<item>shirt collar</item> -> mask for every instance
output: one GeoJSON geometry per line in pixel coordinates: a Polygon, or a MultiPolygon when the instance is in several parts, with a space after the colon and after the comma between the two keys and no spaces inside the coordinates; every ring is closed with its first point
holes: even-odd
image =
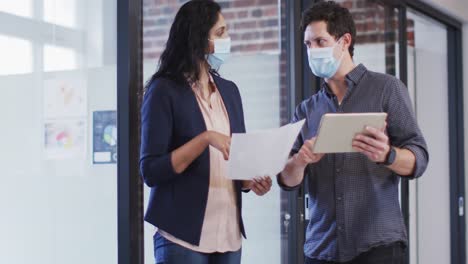
{"type": "MultiPolygon", "coordinates": [[[[345,76],[345,80],[348,86],[349,91],[353,89],[360,81],[364,75],[367,71],[367,69],[363,64],[359,64],[351,71],[345,76]]],[[[334,94],[326,82],[322,80],[322,89],[326,92],[328,96],[334,96],[334,94]]]]}
{"type": "MultiPolygon", "coordinates": [[[[213,77],[211,73],[209,71],[208,75],[209,81],[208,79],[209,83],[209,84],[213,86],[213,90],[216,90],[216,85],[213,77]]],[[[194,82],[190,81],[187,77],[187,81],[190,85],[192,89],[199,89],[199,83],[198,81],[194,82]]]]}
{"type": "Polygon", "coordinates": [[[359,64],[350,72],[346,75],[346,79],[357,85],[367,71],[367,69],[363,64],[359,64]]]}

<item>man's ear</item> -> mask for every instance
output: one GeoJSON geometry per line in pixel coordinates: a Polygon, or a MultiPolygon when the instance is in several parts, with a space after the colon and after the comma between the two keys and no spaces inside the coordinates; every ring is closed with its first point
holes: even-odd
{"type": "Polygon", "coordinates": [[[351,34],[347,33],[345,33],[342,37],[343,42],[344,40],[343,47],[347,49],[348,49],[352,42],[352,38],[351,34]]]}

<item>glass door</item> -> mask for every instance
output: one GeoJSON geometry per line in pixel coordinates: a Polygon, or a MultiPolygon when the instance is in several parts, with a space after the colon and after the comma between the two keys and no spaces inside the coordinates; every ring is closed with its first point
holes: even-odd
{"type": "MultiPolygon", "coordinates": [[[[226,20],[232,40],[232,56],[221,68],[220,73],[222,77],[233,81],[239,87],[243,102],[247,131],[274,128],[289,122],[288,110],[289,90],[286,75],[287,71],[286,36],[285,32],[286,24],[286,1],[271,0],[257,1],[253,0],[243,1],[228,0],[218,1],[223,8],[222,12],[226,20]]],[[[252,193],[243,194],[243,213],[248,239],[243,241],[242,255],[242,263],[268,264],[281,263],[288,263],[283,249],[287,241],[286,231],[283,227],[285,220],[281,211],[281,192],[275,182],[270,192],[263,197],[259,197],[252,193]]],[[[145,1],[143,8],[143,43],[144,81],[146,82],[156,70],[159,57],[164,48],[171,24],[179,7],[187,1],[145,1]]],[[[145,263],[154,263],[152,236],[156,230],[149,224],[145,224],[145,263]]],[[[145,208],[149,194],[149,189],[145,186],[145,208]]]]}
{"type": "Polygon", "coordinates": [[[450,263],[451,255],[451,248],[450,189],[449,137],[448,58],[448,35],[446,26],[412,9],[407,9],[407,32],[408,40],[407,44],[408,64],[408,84],[416,112],[418,122],[429,146],[430,161],[424,176],[410,183],[411,210],[412,214],[411,221],[412,230],[411,243],[411,263],[450,263]]]}
{"type": "MultiPolygon", "coordinates": [[[[353,59],[356,65],[362,63],[365,67],[371,71],[385,73],[399,77],[399,50],[398,21],[399,23],[398,9],[381,1],[369,0],[335,0],[335,2],[348,9],[352,15],[355,22],[356,30],[355,50],[353,59]]],[[[306,58],[301,66],[305,69],[304,94],[303,101],[319,90],[320,81],[311,72],[306,58]]],[[[304,203],[305,218],[304,225],[298,236],[304,236],[307,225],[307,202],[308,198],[306,194],[304,197],[299,199],[300,203],[304,203]]],[[[314,3],[320,1],[305,1],[303,8],[303,12],[314,3]]],[[[304,193],[307,194],[307,184],[304,184],[304,193]]],[[[302,40],[304,36],[301,36],[298,41],[302,40]]]]}
{"type": "Polygon", "coordinates": [[[407,7],[406,1],[343,1],[336,1],[350,10],[356,23],[357,36],[354,59],[356,63],[362,63],[371,70],[394,75],[402,79],[407,85],[419,125],[426,139],[429,150],[430,161],[424,176],[413,181],[402,180],[400,192],[401,196],[401,205],[409,231],[410,245],[408,263],[457,263],[464,260],[464,221],[464,196],[459,183],[463,183],[464,172],[460,171],[458,145],[463,136],[459,136],[460,110],[459,86],[460,77],[457,73],[461,64],[456,64],[461,51],[460,41],[457,37],[459,33],[455,22],[426,6],[420,7],[415,4],[407,7]],[[412,8],[427,10],[431,17],[412,8]],[[401,36],[398,32],[403,32],[406,36],[401,36]]]}

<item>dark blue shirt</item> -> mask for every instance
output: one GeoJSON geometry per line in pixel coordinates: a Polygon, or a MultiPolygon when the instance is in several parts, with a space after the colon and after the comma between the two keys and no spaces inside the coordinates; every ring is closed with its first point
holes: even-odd
{"type": "MultiPolygon", "coordinates": [[[[327,154],[317,163],[308,165],[306,174],[310,199],[309,210],[310,221],[306,230],[305,255],[310,258],[331,261],[348,261],[376,246],[385,245],[398,241],[407,242],[406,230],[399,203],[398,186],[401,177],[384,166],[371,161],[365,155],[358,153],[341,153],[337,154],[327,154]]],[[[325,82],[320,91],[297,106],[292,123],[305,118],[306,122],[292,150],[292,154],[297,153],[305,140],[316,136],[320,120],[324,113],[333,113],[387,112],[387,132],[392,146],[410,150],[416,156],[416,163],[413,175],[404,178],[415,178],[421,176],[427,167],[428,155],[426,144],[416,121],[407,89],[403,83],[393,76],[368,71],[361,63],[346,76],[348,88],[342,103],[338,104],[337,100],[325,82]]],[[[280,183],[284,189],[295,189],[286,187],[280,183]]]]}

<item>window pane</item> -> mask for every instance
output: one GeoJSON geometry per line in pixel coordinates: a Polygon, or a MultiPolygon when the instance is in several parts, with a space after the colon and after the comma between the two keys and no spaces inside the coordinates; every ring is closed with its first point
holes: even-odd
{"type": "Polygon", "coordinates": [[[81,6],[83,1],[81,1],[80,7],[77,0],[44,0],[44,20],[47,22],[67,27],[78,27],[78,15],[81,10],[79,9],[81,6]]]}
{"type": "Polygon", "coordinates": [[[2,58],[3,63],[0,63],[0,75],[9,75],[31,73],[33,69],[33,54],[32,45],[31,41],[26,40],[3,35],[0,35],[0,58],[2,58]]]}
{"type": "Polygon", "coordinates": [[[33,3],[32,0],[17,0],[11,1],[3,0],[5,1],[0,1],[0,12],[4,12],[20,16],[27,17],[33,17],[32,6],[33,3]]]}
{"type": "Polygon", "coordinates": [[[50,45],[44,45],[44,71],[53,71],[70,70],[78,68],[78,59],[77,53],[73,49],[50,45]]]}

